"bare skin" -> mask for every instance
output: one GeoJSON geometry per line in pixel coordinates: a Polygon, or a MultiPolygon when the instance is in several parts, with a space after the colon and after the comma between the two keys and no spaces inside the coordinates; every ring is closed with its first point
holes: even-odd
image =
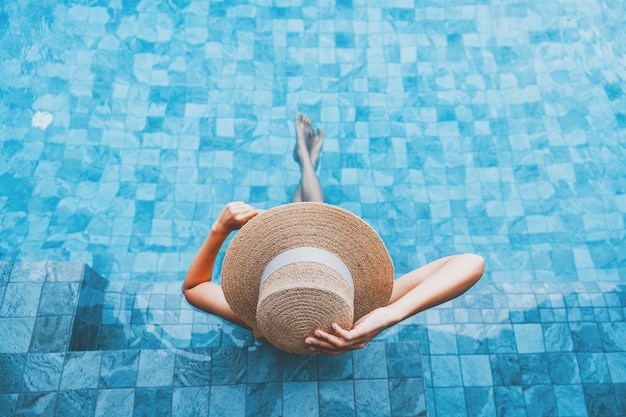
{"type": "MultiPolygon", "coordinates": [[[[418,313],[457,297],[473,286],[483,274],[484,261],[481,256],[468,253],[438,259],[412,271],[394,281],[393,291],[388,305],[375,310],[358,320],[351,329],[344,329],[333,323],[334,335],[317,329],[314,336],[305,339],[312,353],[335,355],[363,347],[383,330],[418,313]]],[[[230,233],[240,228],[262,211],[242,202],[233,202],[226,205],[214,223],[208,236],[191,264],[183,284],[183,291],[189,303],[202,310],[219,316],[244,328],[248,328],[233,311],[226,301],[221,286],[211,282],[215,259],[223,243],[230,233]]],[[[315,172],[323,142],[323,131],[312,129],[309,117],[296,115],[296,144],[294,150],[294,158],[300,165],[302,178],[291,201],[324,201],[321,186],[315,172]]]]}
{"type": "Polygon", "coordinates": [[[292,198],[292,202],[313,201],[323,202],[324,198],[322,188],[318,178],[315,172],[318,162],[323,142],[323,131],[320,129],[310,129],[311,125],[311,120],[306,116],[297,113],[295,121],[296,129],[296,144],[294,150],[294,160],[300,165],[301,173],[301,180],[292,198]]]}

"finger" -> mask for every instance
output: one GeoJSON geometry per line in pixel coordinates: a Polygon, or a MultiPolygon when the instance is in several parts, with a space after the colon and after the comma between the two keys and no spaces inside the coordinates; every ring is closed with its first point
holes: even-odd
{"type": "Polygon", "coordinates": [[[333,323],[332,328],[336,335],[344,339],[349,340],[353,339],[353,337],[351,337],[352,332],[344,329],[342,327],[335,323],[333,323]]]}

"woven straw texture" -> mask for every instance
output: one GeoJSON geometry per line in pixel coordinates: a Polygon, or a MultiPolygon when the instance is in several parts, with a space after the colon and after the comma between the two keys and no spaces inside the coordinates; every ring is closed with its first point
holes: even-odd
{"type": "MultiPolygon", "coordinates": [[[[323,203],[294,203],[277,207],[260,214],[247,223],[235,236],[227,249],[222,268],[222,284],[227,301],[235,313],[249,326],[262,330],[267,340],[273,343],[268,334],[275,331],[257,323],[260,278],[267,264],[277,255],[292,248],[310,246],[326,250],[341,258],[351,272],[354,282],[353,322],[376,308],[387,305],[393,286],[393,265],[387,250],[375,230],[362,220],[345,209],[323,203]]],[[[319,310],[334,311],[343,309],[337,306],[349,301],[341,291],[329,294],[335,290],[323,290],[321,285],[316,286],[314,276],[321,276],[320,269],[310,275],[284,267],[277,271],[264,284],[264,304],[279,296],[289,300],[289,305],[293,305],[293,311],[287,311],[284,303],[277,299],[273,301],[285,317],[298,317],[306,323],[308,312],[304,305],[311,306],[322,303],[331,303],[330,307],[324,307],[319,310]],[[278,292],[265,287],[276,274],[288,276],[281,279],[278,292]],[[308,301],[322,296],[318,303],[308,301]]],[[[336,319],[350,329],[352,323],[345,324],[349,318],[336,319]]],[[[316,323],[317,327],[328,329],[329,323],[316,323]]],[[[299,268],[310,269],[312,265],[295,265],[299,268]]],[[[338,277],[335,282],[344,281],[338,277]]]]}

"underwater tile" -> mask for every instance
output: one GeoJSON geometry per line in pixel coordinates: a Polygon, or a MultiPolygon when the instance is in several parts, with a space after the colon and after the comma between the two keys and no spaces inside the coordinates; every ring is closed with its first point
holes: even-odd
{"type": "Polygon", "coordinates": [[[504,355],[490,355],[490,362],[491,364],[493,381],[494,385],[502,385],[506,386],[517,385],[521,385],[522,381],[522,375],[518,355],[506,354],[504,355]]]}
{"type": "Polygon", "coordinates": [[[105,389],[110,388],[127,388],[136,386],[140,350],[118,350],[116,351],[103,351],[99,383],[99,388],[105,389]]]}
{"type": "Polygon", "coordinates": [[[325,355],[319,355],[317,360],[318,366],[318,377],[320,381],[327,380],[338,380],[353,379],[353,358],[351,353],[347,353],[335,356],[325,355]]]}
{"type": "Polygon", "coordinates": [[[596,383],[597,384],[610,383],[611,380],[605,353],[582,353],[577,353],[578,367],[579,365],[581,379],[584,384],[596,383]]]}
{"type": "Polygon", "coordinates": [[[423,379],[419,378],[391,378],[388,380],[389,386],[389,392],[391,404],[391,416],[426,416],[426,402],[423,379]]]}
{"type": "Polygon", "coordinates": [[[573,348],[573,341],[572,341],[570,328],[567,323],[543,323],[542,325],[545,343],[547,352],[554,352],[571,351],[573,348]]]}
{"type": "Polygon", "coordinates": [[[317,382],[283,382],[282,386],[283,398],[283,407],[284,417],[316,417],[319,415],[318,392],[318,386],[317,382]]]}
{"type": "Polygon", "coordinates": [[[31,416],[35,417],[42,416],[49,416],[53,415],[55,405],[57,396],[57,392],[38,392],[36,393],[25,393],[19,394],[16,405],[16,410],[18,410],[20,416],[31,416]]]}
{"type": "Polygon", "coordinates": [[[318,355],[302,355],[287,353],[283,353],[283,381],[318,381],[317,368],[318,355]]]}
{"type": "Polygon", "coordinates": [[[58,389],[62,371],[63,363],[63,353],[31,353],[27,355],[25,364],[21,390],[33,392],[38,391],[54,391],[58,389]]]}
{"type": "Polygon", "coordinates": [[[624,351],[626,344],[626,322],[612,322],[610,323],[599,323],[598,325],[605,352],[609,352],[624,351]]]}
{"type": "Polygon", "coordinates": [[[496,416],[493,387],[464,387],[467,416],[478,417],[496,416]]]}
{"type": "Polygon", "coordinates": [[[194,323],[192,326],[191,343],[191,348],[219,347],[221,340],[221,325],[199,324],[194,323]]]}
{"type": "Polygon", "coordinates": [[[352,381],[321,381],[319,384],[319,413],[320,417],[340,417],[355,416],[354,385],[352,381]]]}
{"type": "Polygon", "coordinates": [[[68,347],[72,320],[72,316],[46,316],[36,318],[29,349],[30,352],[64,352],[68,347]]]}
{"type": "Polygon", "coordinates": [[[0,394],[0,415],[12,416],[15,413],[18,396],[18,394],[0,394]]]}
{"type": "Polygon", "coordinates": [[[211,363],[212,359],[210,349],[206,348],[197,348],[199,349],[181,350],[177,350],[174,373],[174,385],[183,387],[188,386],[209,386],[211,379],[211,363]]]}
{"type": "Polygon", "coordinates": [[[247,386],[246,405],[246,415],[249,416],[276,416],[274,417],[282,416],[283,404],[282,384],[279,382],[267,382],[269,383],[249,384],[247,386]]]}
{"type": "Polygon", "coordinates": [[[0,374],[3,376],[0,379],[0,393],[4,394],[17,393],[21,391],[21,386],[26,360],[26,354],[0,354],[0,374]]]}
{"type": "Polygon", "coordinates": [[[47,262],[45,268],[47,273],[46,276],[46,282],[72,282],[79,283],[84,280],[85,269],[89,267],[82,263],[78,262],[47,262]]]}
{"type": "Polygon", "coordinates": [[[1,318],[2,325],[0,328],[0,353],[23,353],[28,351],[29,346],[35,323],[35,318],[1,318]]]}
{"type": "Polygon", "coordinates": [[[22,282],[44,282],[47,274],[46,266],[47,262],[27,262],[25,263],[14,263],[11,270],[10,281],[15,283],[22,282]]]}
{"type": "Polygon", "coordinates": [[[521,386],[494,386],[494,396],[496,407],[496,416],[507,417],[523,417],[527,416],[526,412],[524,394],[521,386]]]}
{"type": "Polygon", "coordinates": [[[457,388],[434,388],[437,415],[442,415],[454,417],[468,417],[463,388],[459,387],[457,388]]]}
{"type": "Polygon", "coordinates": [[[485,325],[487,336],[487,342],[489,350],[489,353],[494,353],[498,354],[503,353],[517,353],[517,347],[512,325],[489,324],[485,325]]]}
{"type": "Polygon", "coordinates": [[[575,353],[561,352],[559,353],[551,353],[546,355],[551,380],[553,384],[580,384],[581,381],[580,376],[580,372],[578,367],[578,363],[575,353]]]}
{"type": "Polygon", "coordinates": [[[134,409],[133,416],[151,417],[154,416],[170,416],[172,409],[172,388],[137,388],[135,391],[135,396],[133,405],[134,409]]]}
{"type": "Polygon", "coordinates": [[[381,378],[386,379],[388,375],[386,359],[386,345],[383,343],[369,343],[362,349],[356,350],[352,352],[353,358],[354,378],[359,379],[374,379],[381,378]]]}
{"type": "Polygon", "coordinates": [[[141,350],[137,375],[137,387],[150,387],[171,386],[173,381],[173,375],[175,367],[176,356],[174,351],[166,350],[141,350]]]}
{"type": "Polygon", "coordinates": [[[135,391],[134,389],[104,389],[98,391],[98,397],[96,401],[96,407],[94,417],[125,417],[133,415],[135,391]]]}
{"type": "Polygon", "coordinates": [[[387,370],[389,377],[397,378],[408,377],[420,377],[423,375],[422,370],[422,364],[421,360],[420,347],[418,342],[402,342],[398,343],[386,343],[387,363],[387,370]]]}
{"type": "Polygon", "coordinates": [[[69,352],[65,354],[63,369],[60,386],[60,390],[71,390],[94,389],[98,388],[98,381],[100,373],[100,368],[102,353],[95,351],[88,351],[84,352],[69,352]]]}
{"type": "Polygon", "coordinates": [[[608,367],[610,372],[611,378],[611,382],[615,384],[622,383],[626,383],[626,352],[608,352],[605,354],[608,367]]]}
{"type": "Polygon", "coordinates": [[[433,356],[439,354],[444,355],[449,354],[454,355],[459,353],[456,341],[456,336],[453,325],[441,325],[437,326],[428,326],[428,338],[430,346],[430,352],[433,356]]]}
{"type": "Polygon", "coordinates": [[[378,416],[385,417],[391,415],[388,381],[385,379],[365,379],[365,380],[355,380],[355,396],[356,416],[378,416]]]}
{"type": "Polygon", "coordinates": [[[532,324],[514,324],[513,326],[518,353],[536,353],[545,352],[545,346],[542,329],[540,324],[530,323],[532,324]]]}
{"type": "Polygon", "coordinates": [[[11,262],[0,262],[0,283],[6,283],[9,281],[12,267],[13,267],[13,263],[11,262]]]}
{"type": "Polygon", "coordinates": [[[456,334],[458,350],[461,355],[466,354],[484,354],[488,353],[488,344],[486,338],[486,330],[483,324],[477,324],[469,323],[456,326],[456,334]]]}
{"type": "Polygon", "coordinates": [[[209,407],[209,385],[201,387],[196,387],[174,388],[172,398],[172,417],[187,417],[191,416],[204,417],[208,417],[209,407]]]}
{"type": "Polygon", "coordinates": [[[577,384],[573,385],[555,385],[553,386],[556,405],[557,407],[557,412],[559,416],[584,417],[588,417],[586,406],[584,393],[582,385],[577,384]]]}
{"type": "Polygon", "coordinates": [[[583,388],[585,397],[588,414],[591,416],[615,416],[619,415],[617,398],[615,396],[615,390],[613,384],[583,384],[583,388]]]}
{"type": "Polygon", "coordinates": [[[463,386],[467,387],[484,386],[489,386],[493,385],[492,373],[489,355],[460,355],[460,360],[463,386]]]}
{"type": "Polygon", "coordinates": [[[43,284],[38,313],[39,316],[45,316],[70,315],[74,314],[78,297],[79,283],[67,283],[47,282],[43,284]]]}
{"type": "Polygon", "coordinates": [[[214,348],[212,351],[212,366],[211,370],[212,378],[212,385],[229,385],[242,383],[246,383],[246,371],[247,367],[246,358],[247,348],[223,347],[221,348],[214,348]]]}
{"type": "Polygon", "coordinates": [[[555,416],[557,411],[555,397],[552,385],[532,385],[524,387],[524,395],[526,403],[526,407],[528,415],[537,416],[555,416]]]}
{"type": "Polygon", "coordinates": [[[247,383],[257,383],[281,381],[282,377],[282,352],[270,345],[263,344],[258,346],[249,347],[247,353],[247,383]]]}
{"type": "Polygon", "coordinates": [[[524,385],[551,384],[548,365],[548,360],[545,354],[523,354],[518,356],[518,359],[522,377],[522,384],[524,385]]]}
{"type": "Polygon", "coordinates": [[[6,287],[4,299],[0,311],[0,317],[32,317],[36,316],[43,284],[35,282],[10,282],[6,287]]]}
{"type": "Polygon", "coordinates": [[[222,386],[211,386],[210,392],[209,413],[209,417],[242,417],[246,416],[246,385],[224,385],[222,386]]]}
{"type": "Polygon", "coordinates": [[[434,388],[445,387],[453,387],[462,386],[463,383],[461,369],[459,361],[459,356],[453,355],[448,356],[438,355],[430,355],[433,384],[434,388]]]}
{"type": "Polygon", "coordinates": [[[95,412],[98,394],[98,390],[64,390],[58,392],[56,406],[55,417],[92,417],[95,412]]]}

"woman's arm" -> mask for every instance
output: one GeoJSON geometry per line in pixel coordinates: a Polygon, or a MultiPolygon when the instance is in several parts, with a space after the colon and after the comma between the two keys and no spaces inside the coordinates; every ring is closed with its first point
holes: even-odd
{"type": "Polygon", "coordinates": [[[213,225],[206,239],[193,260],[183,283],[183,293],[190,304],[206,312],[217,315],[227,320],[243,327],[247,327],[232,310],[225,299],[221,286],[211,282],[215,260],[225,240],[232,231],[240,228],[248,221],[260,212],[249,205],[242,202],[233,202],[226,205],[213,225]]]}
{"type": "Polygon", "coordinates": [[[309,337],[304,341],[311,346],[311,351],[335,355],[351,350],[362,348],[373,338],[385,329],[413,315],[453,299],[464,293],[476,283],[483,274],[484,266],[484,260],[481,256],[473,254],[462,254],[439,259],[413,271],[403,276],[395,281],[389,304],[375,310],[358,320],[351,330],[346,330],[333,323],[334,335],[318,330],[315,337],[309,337]]]}

